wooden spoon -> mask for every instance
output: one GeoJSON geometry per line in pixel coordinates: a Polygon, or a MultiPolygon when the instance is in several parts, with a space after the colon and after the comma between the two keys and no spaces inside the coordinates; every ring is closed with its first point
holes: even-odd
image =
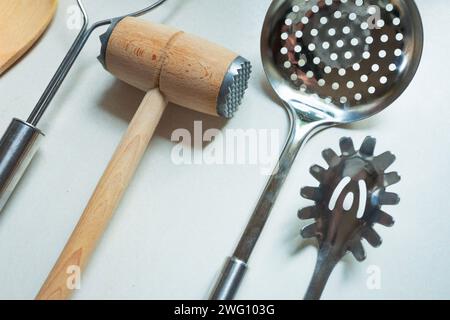
{"type": "Polygon", "coordinates": [[[24,54],[28,51],[44,32],[51,21],[55,13],[57,5],[57,0],[0,0],[0,76],[19,59],[24,54]]]}

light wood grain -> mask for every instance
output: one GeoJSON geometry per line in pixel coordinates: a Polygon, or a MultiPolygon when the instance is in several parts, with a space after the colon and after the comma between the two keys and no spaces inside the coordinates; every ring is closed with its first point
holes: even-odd
{"type": "Polygon", "coordinates": [[[72,293],[66,284],[69,276],[67,272],[73,266],[79,267],[83,271],[91,254],[95,248],[101,236],[119,203],[144,153],[166,107],[167,101],[157,88],[148,92],[132,120],[128,129],[97,186],[81,218],[58,260],[36,298],[40,300],[57,300],[68,299],[72,293]]]}
{"type": "Polygon", "coordinates": [[[120,22],[115,28],[109,40],[106,56],[106,64],[108,71],[120,79],[142,90],[146,91],[158,86],[170,102],[204,113],[217,116],[217,101],[224,78],[232,62],[238,55],[230,50],[201,38],[167,26],[156,24],[132,17],[128,17],[120,22]]]}
{"type": "Polygon", "coordinates": [[[53,18],[57,5],[57,0],[0,0],[0,76],[17,61],[21,56],[27,52],[43,33],[53,18]]]}

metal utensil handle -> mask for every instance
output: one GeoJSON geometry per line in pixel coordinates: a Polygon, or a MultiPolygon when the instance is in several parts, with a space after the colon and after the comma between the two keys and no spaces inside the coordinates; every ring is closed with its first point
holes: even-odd
{"type": "Polygon", "coordinates": [[[321,297],[326,285],[329,278],[332,272],[340,259],[334,254],[328,246],[320,248],[317,261],[313,275],[303,300],[319,300],[321,297]]]}
{"type": "MultiPolygon", "coordinates": [[[[261,234],[276,200],[292,165],[301,147],[317,132],[327,127],[335,125],[328,120],[322,120],[309,123],[306,123],[301,120],[293,108],[287,108],[290,119],[292,124],[286,145],[280,157],[278,164],[269,180],[263,193],[252,215],[233,255],[230,261],[239,261],[247,266],[248,261],[255,246],[261,234]]],[[[228,299],[233,299],[244,277],[244,273],[231,272],[225,272],[230,268],[227,266],[219,279],[212,294],[209,299],[224,297],[228,299]]]]}
{"type": "Polygon", "coordinates": [[[38,142],[43,135],[40,130],[18,119],[14,119],[11,123],[0,141],[0,211],[2,210],[26,169],[28,165],[31,161],[38,148],[38,142]]]}
{"type": "Polygon", "coordinates": [[[272,208],[283,184],[291,167],[296,155],[304,141],[299,141],[299,143],[293,143],[293,139],[290,138],[285,148],[274,172],[270,178],[260,199],[232,256],[226,265],[210,297],[211,300],[233,300],[240,286],[245,274],[244,272],[236,272],[236,265],[238,261],[247,268],[247,263],[270,214],[272,208]]]}
{"type": "Polygon", "coordinates": [[[229,257],[227,260],[219,279],[210,297],[210,300],[232,300],[235,296],[239,288],[240,284],[244,277],[247,270],[247,264],[244,262],[234,257],[229,257]]]}

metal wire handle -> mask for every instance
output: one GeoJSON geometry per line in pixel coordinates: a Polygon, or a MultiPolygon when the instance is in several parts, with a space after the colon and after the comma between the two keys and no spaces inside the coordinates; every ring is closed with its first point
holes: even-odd
{"type": "Polygon", "coordinates": [[[168,0],[159,0],[145,8],[136,12],[114,18],[98,21],[89,27],[89,17],[81,0],[76,0],[83,16],[83,24],[81,30],[78,35],[55,74],[48,85],[35,107],[28,118],[26,122],[36,127],[67,75],[93,31],[98,28],[110,24],[115,20],[124,18],[129,16],[134,17],[140,16],[156,8],[168,0]]]}

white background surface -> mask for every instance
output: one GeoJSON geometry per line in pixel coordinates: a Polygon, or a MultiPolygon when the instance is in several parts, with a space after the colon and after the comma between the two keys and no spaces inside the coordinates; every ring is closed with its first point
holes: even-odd
{"type": "MultiPolygon", "coordinates": [[[[100,298],[151,299],[200,299],[205,298],[227,255],[231,253],[267,180],[257,166],[174,166],[169,155],[174,145],[169,138],[175,128],[192,129],[194,120],[204,120],[204,127],[280,129],[283,137],[287,129],[287,120],[283,110],[269,97],[259,54],[259,34],[270,0],[169,0],[168,4],[143,18],[169,24],[222,44],[250,59],[254,66],[253,77],[242,108],[233,120],[226,123],[174,106],[168,110],[125,198],[113,219],[82,278],[82,289],[74,297],[78,299],[100,298]]],[[[448,199],[450,187],[450,104],[448,53],[450,49],[448,26],[450,15],[447,0],[418,0],[425,28],[425,48],[422,63],[415,79],[404,95],[383,113],[349,128],[334,128],[320,134],[309,143],[295,163],[251,260],[250,269],[238,297],[245,299],[299,299],[305,291],[315,263],[316,248],[303,245],[298,231],[305,223],[298,220],[296,211],[309,203],[299,197],[300,186],[317,184],[307,172],[311,164],[322,163],[320,152],[329,146],[337,150],[340,136],[352,136],[357,147],[367,134],[378,138],[377,152],[393,151],[398,159],[392,168],[401,174],[402,182],[390,189],[401,194],[401,205],[385,209],[396,218],[396,225],[391,229],[376,227],[385,241],[379,249],[372,249],[366,242],[367,260],[359,264],[349,255],[337,266],[323,296],[328,299],[450,298],[450,266],[449,243],[450,205],[448,199]],[[382,290],[370,290],[366,288],[367,267],[378,265],[382,272],[382,290]]],[[[96,33],[88,44],[54,100],[40,127],[47,133],[43,145],[33,164],[0,217],[0,298],[33,299],[62,249],[143,94],[135,89],[116,81],[96,60],[100,45],[96,33]]],[[[38,45],[0,80],[0,132],[5,129],[13,117],[26,118],[76,35],[76,30],[67,29],[67,9],[74,1],[62,0],[55,20],[38,45]]],[[[102,1],[87,5],[90,11],[116,15],[130,7],[129,1],[102,1]]],[[[149,1],[133,1],[134,9],[149,1]]]]}

